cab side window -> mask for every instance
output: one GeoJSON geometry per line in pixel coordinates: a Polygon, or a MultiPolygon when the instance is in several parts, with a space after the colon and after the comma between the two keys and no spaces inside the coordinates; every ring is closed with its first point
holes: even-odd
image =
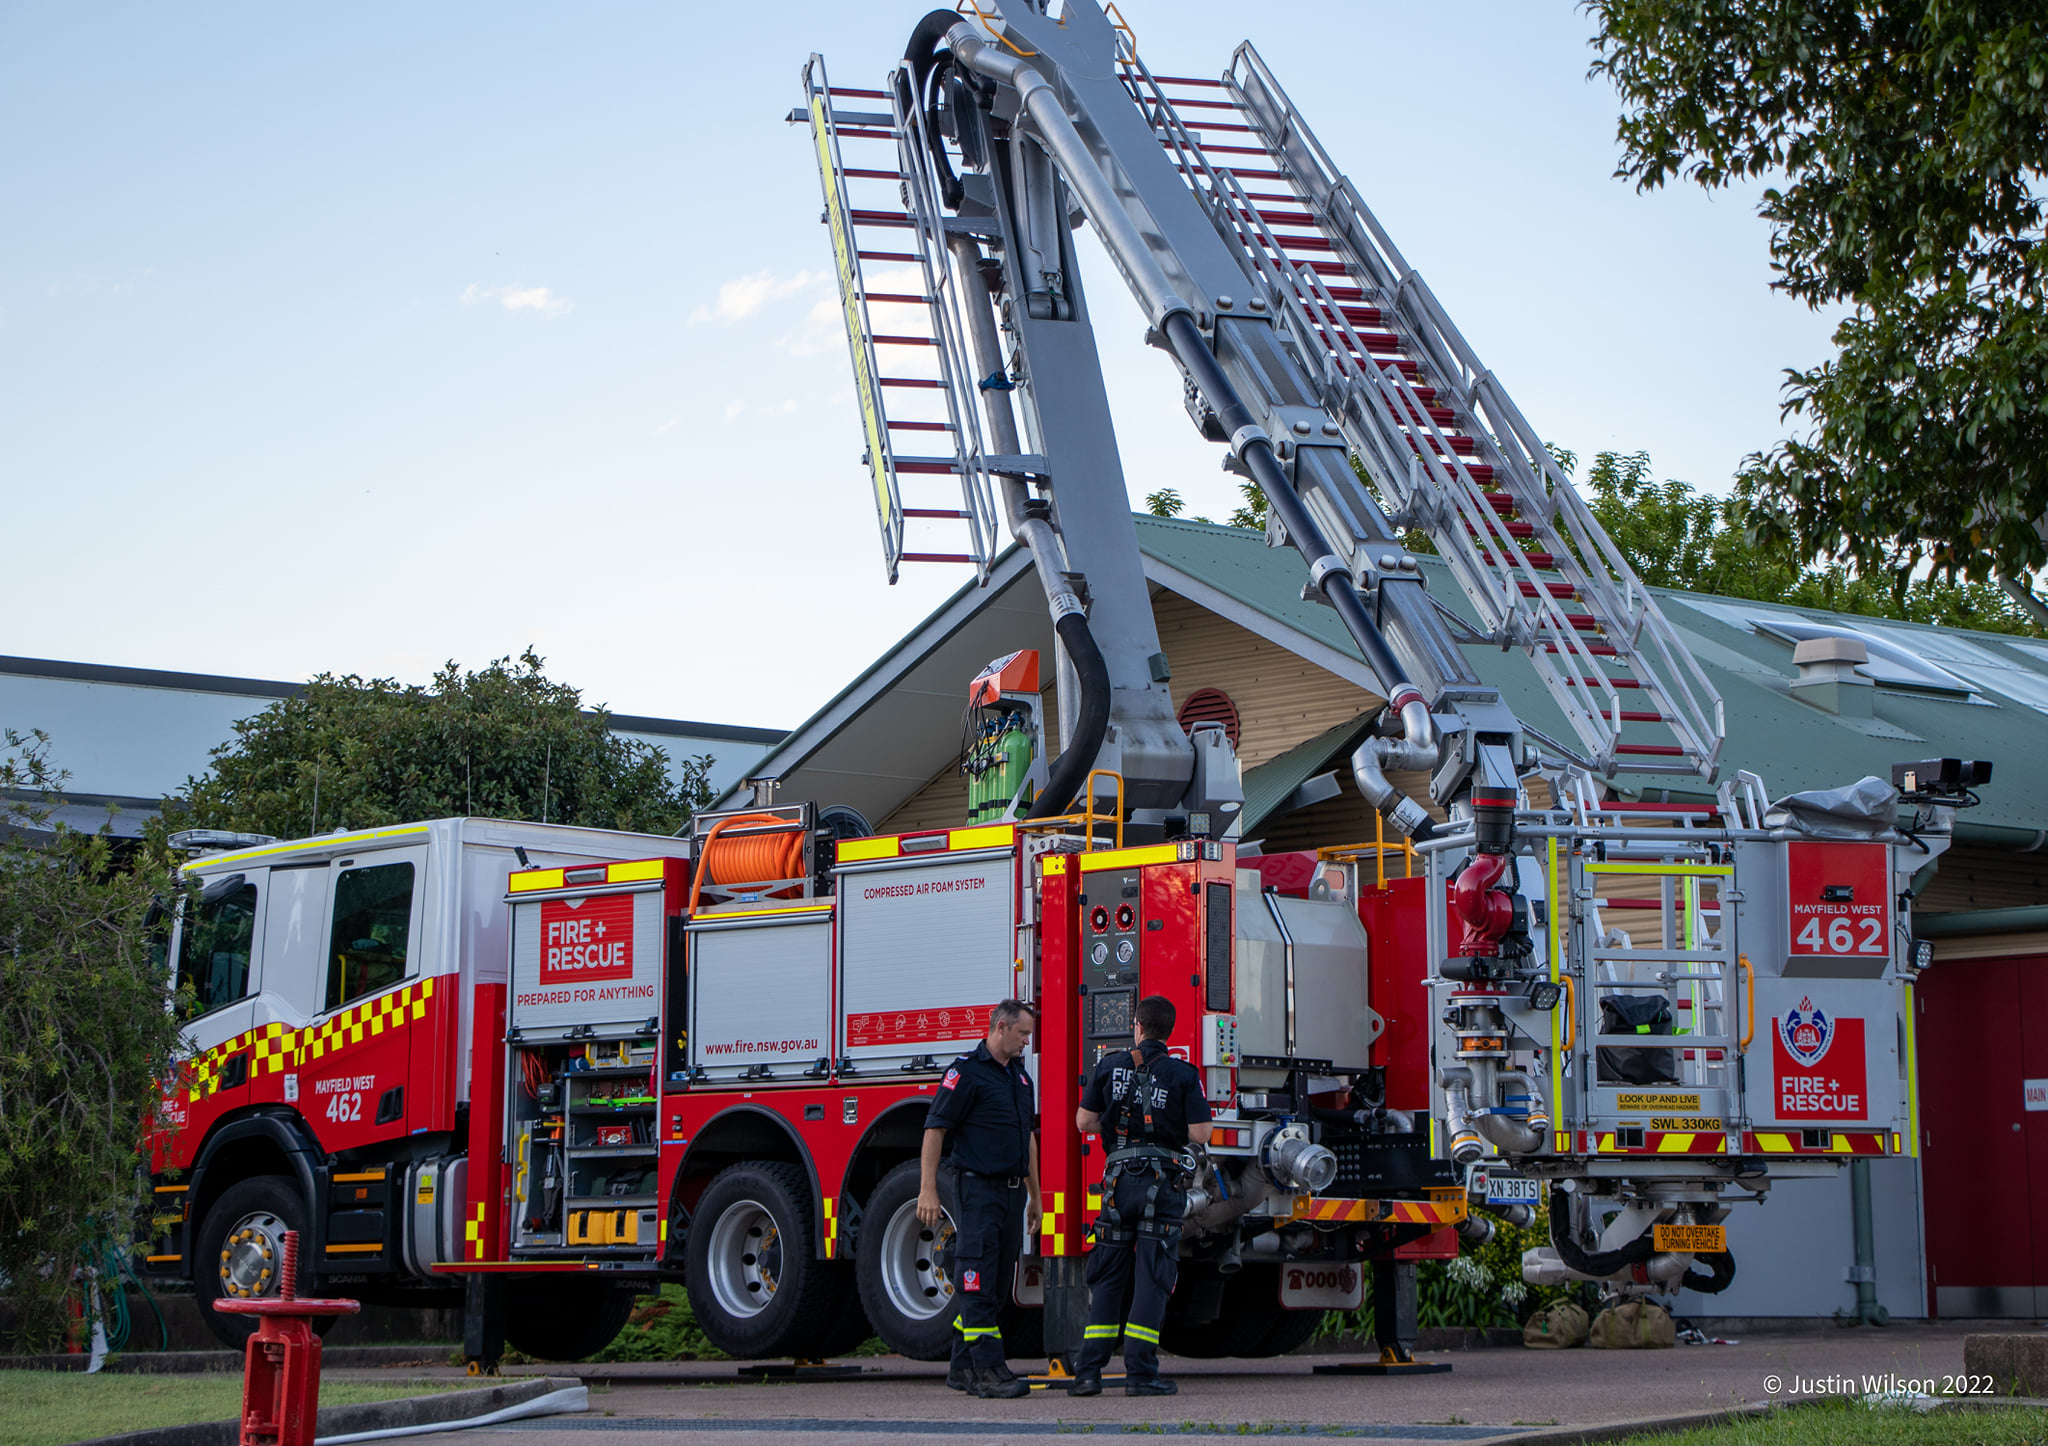
{"type": "Polygon", "coordinates": [[[178,980],[191,986],[195,996],[193,1015],[204,1015],[246,996],[255,928],[258,892],[255,884],[243,884],[215,898],[195,900],[183,922],[178,965],[178,980]]]}
{"type": "Polygon", "coordinates": [[[343,870],[336,877],[325,1008],[332,1010],[397,983],[406,977],[415,866],[405,861],[343,870]]]}

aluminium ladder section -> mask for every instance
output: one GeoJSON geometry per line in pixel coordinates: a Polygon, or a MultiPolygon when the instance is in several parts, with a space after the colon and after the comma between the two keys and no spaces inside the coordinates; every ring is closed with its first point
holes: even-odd
{"type": "Polygon", "coordinates": [[[1222,81],[1153,77],[1127,44],[1119,56],[1127,86],[1219,233],[1240,250],[1271,296],[1277,319],[1323,390],[1323,402],[1398,524],[1429,533],[1495,643],[1523,648],[1580,740],[1585,755],[1574,760],[1598,773],[1714,773],[1724,732],[1721,701],[1699,665],[1531,428],[1322,149],[1254,50],[1247,43],[1222,81]],[[1662,725],[1667,742],[1621,736],[1632,725],[1662,725]],[[1282,235],[1275,224],[1307,229],[1282,235]]]}
{"type": "Polygon", "coordinates": [[[798,116],[811,126],[835,260],[835,281],[841,300],[863,425],[866,465],[872,477],[888,580],[893,585],[903,562],[970,563],[984,586],[998,543],[992,490],[957,292],[918,121],[907,128],[890,93],[830,87],[822,57],[814,54],[803,71],[807,107],[798,116]],[[906,520],[965,524],[965,552],[906,550],[906,520]],[[904,477],[953,474],[961,492],[958,506],[905,505],[904,477]],[[919,290],[871,290],[866,282],[868,261],[915,269],[919,290]],[[894,433],[951,439],[953,456],[907,455],[896,450],[894,433]],[[890,146],[887,165],[846,166],[841,157],[841,141],[890,146]],[[854,207],[849,182],[888,184],[894,204],[854,207]],[[838,99],[892,102],[888,112],[837,109],[838,99]],[[890,307],[891,332],[876,332],[869,308],[890,307]],[[942,400],[943,417],[914,404],[934,393],[942,400]],[[925,356],[934,359],[933,375],[916,375],[925,356]],[[907,230],[916,250],[893,250],[907,230]],[[883,399],[890,394],[906,400],[892,410],[883,399]],[[878,365],[878,351],[892,358],[887,370],[878,365]]]}

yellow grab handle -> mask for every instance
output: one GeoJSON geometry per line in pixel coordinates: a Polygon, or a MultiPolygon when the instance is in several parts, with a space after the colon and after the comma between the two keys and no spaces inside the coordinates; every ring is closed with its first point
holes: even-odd
{"type": "Polygon", "coordinates": [[[1569,1055],[1576,1038],[1575,989],[1572,976],[1567,973],[1561,973],[1559,977],[1566,990],[1566,1012],[1567,1036],[1561,1048],[1569,1055]]]}
{"type": "Polygon", "coordinates": [[[1738,968],[1746,977],[1746,1030],[1738,1044],[1738,1050],[1743,1051],[1748,1048],[1754,1037],[1755,1014],[1754,1009],[1754,971],[1746,955],[1738,955],[1738,968]]]}

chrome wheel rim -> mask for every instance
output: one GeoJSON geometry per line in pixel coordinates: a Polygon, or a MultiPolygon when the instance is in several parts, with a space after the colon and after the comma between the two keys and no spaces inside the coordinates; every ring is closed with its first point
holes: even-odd
{"type": "Polygon", "coordinates": [[[278,1274],[282,1260],[284,1236],[288,1228],[284,1221],[270,1211],[256,1211],[244,1216],[227,1232],[221,1248],[218,1271],[221,1293],[225,1297],[246,1299],[278,1294],[278,1274]]]}
{"type": "Polygon", "coordinates": [[[770,1212],[756,1200],[740,1200],[728,1207],[714,1224],[708,1251],[709,1283],[715,1300],[731,1316],[742,1319],[755,1317],[770,1306],[783,1274],[783,1245],[779,1230],[770,1212]]]}
{"type": "Polygon", "coordinates": [[[901,1315],[916,1321],[928,1320],[951,1309],[954,1286],[941,1260],[952,1244],[956,1230],[949,1214],[943,1214],[937,1227],[926,1227],[916,1216],[914,1199],[901,1204],[885,1224],[881,1239],[880,1276],[890,1303],[901,1315]]]}

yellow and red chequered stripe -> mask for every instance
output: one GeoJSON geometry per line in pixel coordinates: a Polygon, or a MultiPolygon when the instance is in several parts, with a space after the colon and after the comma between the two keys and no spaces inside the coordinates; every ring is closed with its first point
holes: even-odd
{"type": "Polygon", "coordinates": [[[423,1019],[436,992],[437,977],[430,976],[337,1014],[318,1025],[296,1030],[276,1021],[234,1037],[199,1054],[187,1063],[184,1082],[190,1101],[197,1102],[217,1092],[226,1063],[242,1050],[249,1050],[251,1076],[300,1068],[423,1019]]]}

